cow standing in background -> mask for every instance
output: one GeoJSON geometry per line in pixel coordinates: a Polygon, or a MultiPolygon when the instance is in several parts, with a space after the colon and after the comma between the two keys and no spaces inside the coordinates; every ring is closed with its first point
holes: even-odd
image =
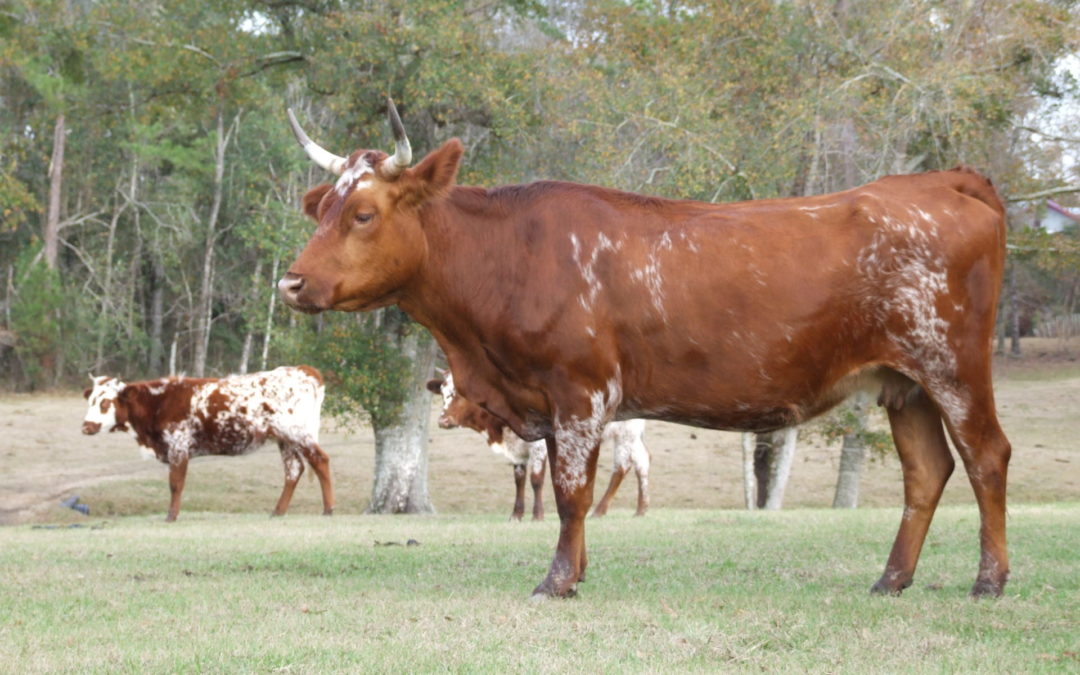
{"type": "Polygon", "coordinates": [[[241,455],[253,451],[271,437],[278,441],[285,472],[285,485],[272,515],[285,515],[306,459],[319,478],[325,515],[333,513],[334,501],[328,457],[318,443],[324,388],[320,372],[308,366],[281,367],[271,371],[213,379],[174,377],[127,383],[111,377],[91,377],[94,385],[83,393],[89,405],[82,427],[83,434],[97,434],[103,427],[109,431],[133,431],[139,445],[169,467],[170,505],[166,520],[172,522],[177,518],[189,460],[204,455],[241,455]]]}
{"type": "MultiPolygon", "coordinates": [[[[441,428],[447,429],[463,426],[484,434],[490,448],[495,454],[507,458],[514,467],[516,498],[511,518],[521,520],[524,510],[524,480],[526,472],[530,474],[534,497],[533,520],[543,520],[542,490],[547,456],[547,444],[542,441],[527,442],[521,439],[500,420],[459,394],[454,387],[452,374],[447,372],[444,378],[428,380],[427,389],[442,396],[443,408],[438,423],[441,428]]],[[[648,476],[651,456],[643,440],[645,420],[637,419],[623,422],[608,423],[601,442],[613,445],[613,472],[607,491],[592,513],[593,518],[605,515],[626,473],[632,468],[638,478],[638,495],[636,516],[643,516],[647,510],[649,501],[648,476]]]]}
{"type": "Polygon", "coordinates": [[[395,304],[429,330],[440,344],[462,394],[506,423],[524,440],[546,440],[561,525],[554,559],[533,595],[572,596],[588,565],[583,524],[592,500],[599,443],[609,421],[646,417],[722,430],[765,432],[794,426],[825,412],[857,390],[871,390],[886,409],[903,471],[905,507],[893,548],[873,593],[898,594],[911,583],[928,528],[954,464],[946,438],[947,432],[965,466],[980,511],[980,554],[973,596],[1001,595],[1009,570],[1005,531],[1006,478],[1011,447],[996,417],[991,372],[991,346],[1005,258],[1005,207],[990,181],[970,168],[886,177],[851,190],[819,196],[719,204],[659,198],[588,185],[550,181],[488,189],[453,184],[465,149],[453,138],[411,168],[412,152],[393,103],[387,107],[397,143],[393,156],[373,149],[339,157],[312,142],[289,112],[294,134],[314,162],[338,176],[336,183],[313,187],[302,200],[303,210],[318,223],[313,236],[278,285],[286,304],[301,311],[364,311],[395,304]]]}
{"type": "Polygon", "coordinates": [[[502,421],[456,393],[451,374],[447,373],[444,378],[428,380],[427,386],[430,392],[442,395],[443,408],[438,421],[439,427],[445,429],[465,427],[483,434],[493,453],[508,460],[513,468],[515,483],[515,502],[510,518],[519,521],[523,518],[525,503],[525,477],[529,476],[533,494],[533,505],[532,520],[541,522],[544,517],[543,499],[542,495],[546,468],[547,446],[543,441],[528,442],[523,440],[506,427],[502,421]]]}

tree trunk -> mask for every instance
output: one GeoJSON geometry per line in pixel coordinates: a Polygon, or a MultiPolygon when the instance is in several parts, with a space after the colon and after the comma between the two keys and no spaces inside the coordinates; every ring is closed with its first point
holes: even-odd
{"type": "Polygon", "coordinates": [[[428,424],[431,405],[430,395],[425,386],[433,371],[437,346],[427,333],[418,327],[403,332],[405,317],[395,310],[390,310],[383,329],[394,338],[402,352],[412,363],[409,373],[406,399],[397,423],[391,426],[375,426],[376,459],[371,501],[366,513],[433,513],[434,509],[428,494],[427,473],[428,424]]]}
{"type": "Polygon", "coordinates": [[[770,464],[768,494],[763,508],[770,510],[777,510],[781,508],[783,498],[793,461],[797,439],[797,426],[771,433],[774,452],[774,459],[770,464]]]}
{"type": "Polygon", "coordinates": [[[758,434],[744,433],[742,437],[744,466],[744,498],[747,510],[762,509],[775,510],[781,508],[783,497],[793,461],[797,438],[797,426],[773,432],[758,434]]]}
{"type": "Polygon", "coordinates": [[[50,188],[47,215],[43,234],[44,246],[44,256],[47,267],[51,270],[55,270],[57,266],[63,171],[64,165],[64,154],[66,138],[65,114],[60,114],[57,119],[54,130],[53,149],[49,167],[50,188]]]}
{"type": "Polygon", "coordinates": [[[217,117],[215,156],[214,191],[212,205],[208,220],[205,249],[199,299],[196,309],[196,317],[194,353],[194,375],[201,378],[205,375],[212,310],[212,286],[217,224],[223,197],[223,183],[225,160],[225,152],[232,130],[225,132],[223,111],[219,111],[217,117]]]}
{"type": "Polygon", "coordinates": [[[745,506],[747,510],[755,510],[758,506],[757,502],[758,482],[755,470],[755,434],[745,431],[742,435],[744,482],[744,494],[745,506]]]}
{"type": "MultiPolygon", "coordinates": [[[[246,322],[247,328],[243,345],[240,364],[238,372],[242,374],[247,373],[254,338],[255,326],[255,320],[250,320],[246,322]]],[[[259,290],[261,283],[261,274],[263,262],[261,257],[257,260],[252,279],[252,292],[251,296],[253,300],[251,304],[253,309],[255,305],[254,299],[257,299],[259,290]]],[[[256,312],[250,311],[246,314],[254,318],[256,312]]]]}
{"type": "Polygon", "coordinates": [[[832,508],[856,508],[858,503],[859,485],[862,469],[865,459],[866,449],[864,437],[868,422],[869,406],[868,395],[864,392],[859,392],[852,398],[851,405],[855,412],[856,428],[850,433],[844,435],[838,476],[832,508]]]}
{"type": "MultiPolygon", "coordinates": [[[[151,252],[151,282],[152,286],[150,311],[151,315],[149,365],[150,372],[159,373],[165,364],[165,360],[163,340],[163,310],[165,273],[163,264],[157,252],[151,252]]],[[[175,374],[170,368],[169,374],[175,374]]]]}
{"type": "MultiPolygon", "coordinates": [[[[261,370],[266,370],[268,361],[268,357],[271,340],[271,335],[273,323],[273,317],[276,299],[278,292],[275,285],[274,287],[272,283],[272,288],[269,294],[269,305],[265,324],[261,357],[261,370]]],[[[279,268],[279,256],[275,255],[273,260],[271,278],[272,282],[276,282],[279,268]]]]}
{"type": "Polygon", "coordinates": [[[1020,322],[1019,313],[1019,303],[1016,279],[1016,265],[1011,265],[1006,283],[1007,285],[1008,311],[1007,332],[1010,338],[1010,355],[1015,356],[1021,356],[1019,333],[1019,326],[1020,322]]]}

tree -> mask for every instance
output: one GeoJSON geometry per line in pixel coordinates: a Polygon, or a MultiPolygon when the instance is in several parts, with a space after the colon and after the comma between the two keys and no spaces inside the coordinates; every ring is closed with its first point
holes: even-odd
{"type": "Polygon", "coordinates": [[[744,490],[746,509],[751,510],[758,509],[777,510],[781,508],[795,452],[798,433],[797,426],[768,433],[744,433],[742,437],[744,464],[744,490]]]}

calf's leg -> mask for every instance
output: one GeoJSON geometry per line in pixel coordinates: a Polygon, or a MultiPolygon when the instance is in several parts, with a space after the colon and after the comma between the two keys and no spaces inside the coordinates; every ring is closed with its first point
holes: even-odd
{"type": "Polygon", "coordinates": [[[280,448],[284,467],[285,481],[282,493],[271,516],[283,516],[286,512],[291,501],[296,485],[304,470],[303,462],[297,448],[290,444],[281,443],[280,448]]]}
{"type": "Polygon", "coordinates": [[[526,469],[525,464],[516,464],[512,466],[515,484],[515,497],[514,506],[511,514],[510,519],[519,521],[522,520],[524,511],[524,494],[526,474],[526,469]]]}
{"type": "Polygon", "coordinates": [[[629,468],[617,465],[613,470],[607,490],[592,512],[591,517],[597,518],[606,515],[611,502],[629,468]]]}
{"type": "Polygon", "coordinates": [[[643,466],[636,466],[635,471],[638,483],[638,498],[635,516],[643,516],[647,511],[649,504],[649,492],[648,477],[649,465],[643,466]]]}
{"type": "Polygon", "coordinates": [[[544,517],[543,494],[544,479],[546,471],[546,462],[542,460],[540,461],[532,462],[530,477],[534,498],[532,519],[535,521],[543,521],[544,517]]]}
{"type": "Polygon", "coordinates": [[[335,503],[328,456],[316,442],[302,448],[302,452],[319,480],[324,510],[323,515],[332,515],[335,503]]]}
{"type": "Polygon", "coordinates": [[[171,496],[169,509],[166,519],[167,522],[174,522],[178,516],[182,492],[186,481],[186,475],[188,464],[188,458],[184,457],[176,461],[170,461],[169,480],[170,492],[171,496]]]}

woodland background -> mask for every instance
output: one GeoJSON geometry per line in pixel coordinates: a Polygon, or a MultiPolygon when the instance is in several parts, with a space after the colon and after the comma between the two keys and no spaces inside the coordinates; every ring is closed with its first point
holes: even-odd
{"type": "Polygon", "coordinates": [[[129,380],[175,372],[210,376],[308,360],[327,371],[333,410],[369,417],[377,432],[401,420],[402,404],[413,400],[425,421],[429,398],[415,383],[428,376],[437,354],[425,334],[394,309],[369,315],[301,316],[277,303],[274,285],[312,230],[297,206],[304,191],[328,178],[311,165],[288,131],[284,109],[291,106],[312,138],[334,152],[392,147],[385,114],[386,96],[395,98],[418,156],[456,135],[468,148],[458,181],[490,186],[546,178],[595,183],[667,197],[723,201],[810,194],[848,188],[886,174],[972,165],[990,176],[1010,204],[1010,259],[1000,321],[1002,339],[1051,322],[1067,330],[1075,314],[1080,280],[1080,236],[1034,229],[1049,196],[1075,208],[1080,202],[1080,3],[1070,0],[903,0],[888,3],[841,0],[752,0],[732,3],[648,0],[443,0],[371,2],[338,0],[10,0],[0,3],[0,385],[15,392],[83,384],[87,372],[117,374],[129,380]]]}

